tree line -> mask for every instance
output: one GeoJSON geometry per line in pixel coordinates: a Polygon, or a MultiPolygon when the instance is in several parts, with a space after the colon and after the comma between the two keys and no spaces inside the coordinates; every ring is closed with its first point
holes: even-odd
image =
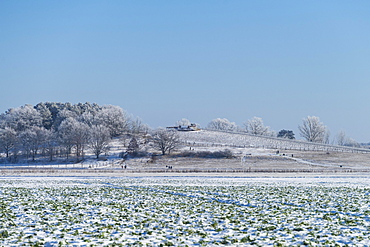
{"type": "MultiPolygon", "coordinates": [[[[10,109],[0,115],[0,151],[9,162],[18,162],[20,157],[24,157],[28,160],[34,161],[38,157],[46,157],[51,162],[56,155],[68,159],[72,155],[79,161],[83,159],[87,149],[98,158],[102,154],[108,152],[110,141],[117,137],[127,137],[131,139],[124,156],[147,155],[146,151],[139,153],[140,147],[135,137],[147,135],[150,131],[150,140],[152,147],[161,152],[162,155],[169,154],[179,146],[180,138],[176,132],[164,129],[158,129],[153,131],[139,119],[131,116],[119,106],[107,105],[101,106],[95,103],[80,103],[76,104],[51,102],[44,102],[34,106],[28,105],[10,109]]],[[[245,122],[243,128],[224,118],[213,119],[207,126],[208,129],[227,131],[243,131],[255,135],[295,139],[295,134],[290,130],[281,130],[277,133],[264,124],[262,118],[255,117],[245,122]]],[[[301,136],[310,142],[329,143],[329,130],[316,116],[307,116],[298,127],[301,136]]],[[[346,146],[356,146],[360,145],[345,135],[343,131],[337,135],[336,144],[346,146]]],[[[182,119],[176,122],[176,126],[191,126],[190,120],[182,119]]]]}
{"type": "MultiPolygon", "coordinates": [[[[217,118],[212,120],[207,126],[207,128],[215,130],[230,131],[240,131],[249,133],[254,135],[269,136],[284,138],[295,139],[295,135],[292,130],[288,130],[282,129],[277,133],[269,128],[269,127],[264,125],[262,118],[257,117],[253,117],[245,122],[241,128],[234,123],[225,118],[217,118]]],[[[318,117],[314,116],[308,116],[302,120],[302,124],[298,126],[301,138],[302,136],[306,141],[311,142],[322,143],[329,144],[330,140],[330,132],[327,126],[324,125],[318,117]]],[[[352,146],[357,147],[361,145],[351,138],[347,137],[344,131],[340,131],[335,137],[333,142],[338,145],[345,146],[352,146]]],[[[182,120],[183,123],[186,120],[182,120]]]]}
{"type": "Polygon", "coordinates": [[[27,159],[35,160],[38,155],[47,156],[51,162],[56,154],[67,156],[67,159],[73,152],[78,160],[82,159],[86,148],[89,148],[97,157],[108,150],[109,142],[112,138],[122,135],[124,133],[136,133],[147,132],[149,128],[138,119],[130,116],[121,107],[110,105],[100,106],[94,103],[80,103],[76,104],[66,103],[47,102],[45,103],[40,103],[34,106],[28,105],[10,109],[0,115],[0,148],[8,160],[13,162],[17,162],[20,155],[26,156],[27,159]]]}

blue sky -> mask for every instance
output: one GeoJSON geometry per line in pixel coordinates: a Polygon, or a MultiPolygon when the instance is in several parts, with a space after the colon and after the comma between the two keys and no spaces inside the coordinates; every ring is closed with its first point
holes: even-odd
{"type": "Polygon", "coordinates": [[[1,88],[0,113],[12,107],[41,102],[86,102],[117,105],[141,119],[152,127],[171,125],[183,117],[204,126],[214,118],[226,118],[240,125],[255,116],[261,117],[273,130],[290,129],[300,138],[297,127],[305,116],[314,115],[319,117],[329,128],[333,137],[342,129],[351,137],[360,142],[370,142],[370,105],[368,101],[370,90],[370,1],[364,1],[206,1],[12,1],[0,1],[0,84],[1,88]]]}

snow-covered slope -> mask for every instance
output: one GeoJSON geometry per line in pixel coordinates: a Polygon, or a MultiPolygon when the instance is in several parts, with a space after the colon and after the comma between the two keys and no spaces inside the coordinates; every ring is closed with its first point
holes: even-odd
{"type": "Polygon", "coordinates": [[[370,149],[347,147],[316,143],[280,138],[253,135],[246,133],[229,132],[208,130],[203,130],[199,131],[178,132],[182,139],[187,145],[200,146],[246,147],[250,147],[272,149],[292,150],[309,151],[319,151],[342,152],[370,152],[370,149]]]}

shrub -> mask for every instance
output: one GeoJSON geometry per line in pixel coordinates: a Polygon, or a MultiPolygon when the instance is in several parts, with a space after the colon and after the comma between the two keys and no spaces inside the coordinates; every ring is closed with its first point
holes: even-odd
{"type": "Polygon", "coordinates": [[[198,152],[186,151],[179,154],[179,157],[183,157],[202,158],[214,158],[218,159],[225,158],[229,159],[233,157],[231,150],[227,149],[226,149],[222,151],[213,151],[215,152],[207,151],[200,151],[198,152]]]}

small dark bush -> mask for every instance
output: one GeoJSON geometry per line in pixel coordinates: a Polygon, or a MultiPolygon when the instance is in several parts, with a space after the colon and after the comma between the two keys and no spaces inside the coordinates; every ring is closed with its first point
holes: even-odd
{"type": "Polygon", "coordinates": [[[217,151],[213,152],[209,151],[200,151],[198,152],[186,151],[179,154],[179,157],[183,157],[202,158],[214,158],[218,159],[223,158],[232,158],[233,156],[232,152],[228,149],[226,149],[222,151],[217,151]]]}
{"type": "Polygon", "coordinates": [[[151,154],[145,151],[137,151],[135,152],[128,153],[126,152],[121,152],[119,155],[120,158],[128,159],[133,158],[138,158],[149,157],[150,155],[151,154]]]}

